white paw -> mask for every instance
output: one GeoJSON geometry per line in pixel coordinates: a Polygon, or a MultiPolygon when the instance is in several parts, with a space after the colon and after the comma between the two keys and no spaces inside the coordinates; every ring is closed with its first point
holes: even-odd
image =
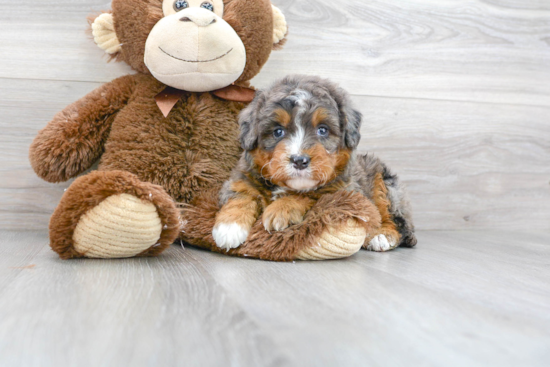
{"type": "Polygon", "coordinates": [[[228,224],[224,223],[221,223],[215,226],[212,233],[215,241],[218,247],[228,250],[239,247],[248,238],[249,230],[236,223],[232,223],[228,224]]]}
{"type": "Polygon", "coordinates": [[[372,239],[369,243],[367,247],[367,250],[371,251],[382,252],[387,251],[395,247],[395,241],[390,239],[389,241],[385,235],[381,234],[372,239]]]}

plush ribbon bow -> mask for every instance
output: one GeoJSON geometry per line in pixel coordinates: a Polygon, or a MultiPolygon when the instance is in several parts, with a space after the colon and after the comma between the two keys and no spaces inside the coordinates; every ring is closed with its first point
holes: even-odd
{"type": "MultiPolygon", "coordinates": [[[[254,99],[255,93],[255,89],[231,85],[230,86],[211,92],[211,93],[220,98],[226,100],[245,103],[249,103],[254,99]]],[[[164,117],[167,117],[173,108],[186,92],[186,91],[177,89],[170,87],[166,87],[163,91],[156,96],[155,100],[164,117]]]]}

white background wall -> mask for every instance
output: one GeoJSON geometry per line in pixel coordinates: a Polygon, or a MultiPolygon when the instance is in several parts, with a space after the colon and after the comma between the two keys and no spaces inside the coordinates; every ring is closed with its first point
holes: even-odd
{"type": "MultiPolygon", "coordinates": [[[[317,74],[334,79],[352,93],[356,104],[365,116],[360,152],[374,152],[383,158],[408,183],[418,229],[465,229],[469,228],[550,229],[550,0],[273,0],[286,15],[291,31],[285,50],[275,52],[254,84],[260,88],[289,73],[317,74]]],[[[46,228],[50,215],[68,184],[56,185],[46,183],[37,178],[28,164],[27,150],[35,134],[61,109],[103,83],[131,71],[123,64],[109,63],[87,33],[86,15],[110,8],[109,2],[94,0],[47,0],[28,2],[0,1],[0,228],[46,228]]]]}

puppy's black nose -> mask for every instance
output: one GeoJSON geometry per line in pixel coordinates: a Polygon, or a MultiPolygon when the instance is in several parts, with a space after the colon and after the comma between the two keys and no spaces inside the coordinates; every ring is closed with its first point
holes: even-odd
{"type": "Polygon", "coordinates": [[[312,159],[308,156],[297,156],[295,155],[290,157],[290,160],[296,169],[301,170],[306,169],[309,165],[312,159]]]}

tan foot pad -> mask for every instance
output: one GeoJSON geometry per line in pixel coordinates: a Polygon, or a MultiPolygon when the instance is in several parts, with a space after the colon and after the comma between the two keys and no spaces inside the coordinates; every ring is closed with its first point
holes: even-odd
{"type": "Polygon", "coordinates": [[[141,200],[129,194],[112,195],[83,215],[75,229],[73,237],[75,250],[89,258],[123,258],[136,256],[151,247],[158,243],[162,230],[162,224],[156,208],[152,203],[141,200]]]}
{"type": "Polygon", "coordinates": [[[321,235],[318,242],[318,246],[311,247],[303,250],[298,254],[297,259],[302,260],[319,260],[336,259],[348,257],[358,252],[364,243],[367,235],[366,229],[355,220],[351,219],[347,221],[347,225],[343,225],[337,228],[331,227],[321,235]]]}

